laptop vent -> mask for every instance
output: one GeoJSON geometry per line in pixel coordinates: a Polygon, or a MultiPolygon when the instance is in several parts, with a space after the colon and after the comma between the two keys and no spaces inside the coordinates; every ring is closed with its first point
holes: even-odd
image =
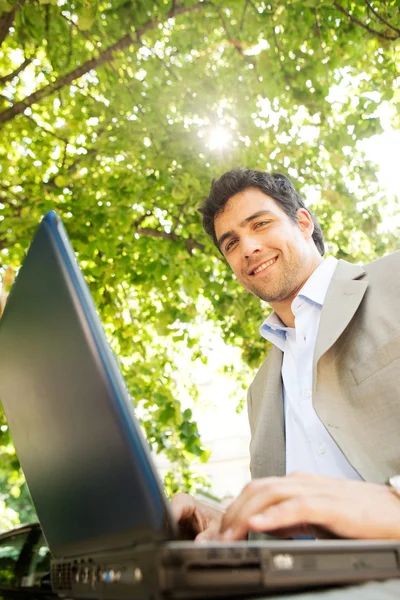
{"type": "Polygon", "coordinates": [[[71,563],[65,563],[61,564],[56,564],[52,565],[52,574],[51,578],[53,590],[68,590],[72,589],[72,574],[71,563]]]}

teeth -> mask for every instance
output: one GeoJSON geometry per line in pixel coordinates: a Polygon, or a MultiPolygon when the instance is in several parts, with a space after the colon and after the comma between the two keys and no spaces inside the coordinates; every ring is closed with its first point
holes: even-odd
{"type": "Polygon", "coordinates": [[[253,271],[253,274],[256,274],[265,269],[271,265],[276,261],[276,257],[264,263],[258,267],[253,271]]]}

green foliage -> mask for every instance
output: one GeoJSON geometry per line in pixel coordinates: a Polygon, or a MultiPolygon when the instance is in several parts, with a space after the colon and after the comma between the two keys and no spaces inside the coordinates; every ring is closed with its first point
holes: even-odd
{"type": "MultiPolygon", "coordinates": [[[[399,10],[395,2],[368,3],[363,0],[328,2],[324,0],[278,0],[273,5],[257,0],[154,2],[123,0],[19,2],[1,0],[0,30],[5,32],[0,54],[0,121],[2,140],[0,147],[0,266],[19,266],[38,221],[47,210],[56,209],[63,218],[115,352],[120,361],[149,443],[155,452],[165,452],[174,468],[166,480],[170,490],[198,486],[189,469],[192,458],[208,459],[190,412],[183,410],[180,399],[197,394],[189,373],[176,372],[175,353],[185,351],[195,360],[205,360],[199,336],[190,326],[208,320],[220,325],[225,342],[241,347],[244,360],[253,369],[265,355],[265,343],[259,340],[258,327],[266,308],[241,290],[203,232],[197,209],[213,177],[238,164],[262,169],[284,171],[296,180],[309,204],[318,214],[331,251],[342,257],[366,261],[398,246],[397,232],[381,233],[380,226],[388,198],[378,186],[374,168],[357,149],[357,142],[382,130],[377,109],[385,102],[394,127],[399,127],[399,10]],[[219,130],[226,132],[227,144],[219,146],[213,139],[219,130]]],[[[9,443],[3,443],[2,476],[11,507],[14,474],[19,469],[9,443]]]]}

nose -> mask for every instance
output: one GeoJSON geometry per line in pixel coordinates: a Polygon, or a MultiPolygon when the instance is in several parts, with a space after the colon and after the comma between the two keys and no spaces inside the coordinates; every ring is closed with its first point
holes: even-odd
{"type": "Polygon", "coordinates": [[[245,236],[242,240],[242,245],[241,243],[242,249],[243,257],[247,259],[251,257],[252,255],[257,253],[261,251],[261,246],[260,241],[256,238],[252,236],[245,236]]]}

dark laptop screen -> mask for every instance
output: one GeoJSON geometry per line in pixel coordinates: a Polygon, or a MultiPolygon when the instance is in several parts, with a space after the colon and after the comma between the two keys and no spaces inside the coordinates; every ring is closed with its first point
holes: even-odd
{"type": "Polygon", "coordinates": [[[10,295],[0,326],[0,395],[14,441],[46,539],[54,556],[69,556],[124,547],[143,541],[148,542],[171,537],[171,519],[162,488],[152,465],[147,445],[136,422],[124,383],[97,316],[87,287],[77,265],[64,229],[55,212],[50,212],[39,227],[10,295]]]}

